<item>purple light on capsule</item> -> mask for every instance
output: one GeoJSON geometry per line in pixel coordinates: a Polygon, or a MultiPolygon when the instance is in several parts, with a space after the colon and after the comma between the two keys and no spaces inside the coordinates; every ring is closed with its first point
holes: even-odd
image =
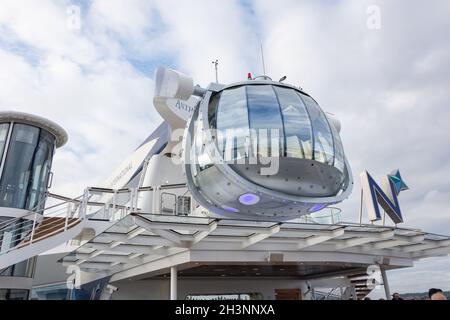
{"type": "Polygon", "coordinates": [[[227,211],[230,212],[235,213],[239,213],[239,210],[235,208],[223,205],[222,208],[227,211]]]}
{"type": "Polygon", "coordinates": [[[321,210],[327,206],[322,204],[321,204],[317,204],[315,205],[311,208],[310,209],[309,211],[312,213],[312,212],[316,212],[320,210],[321,210]]]}
{"type": "Polygon", "coordinates": [[[244,205],[246,205],[248,206],[257,204],[260,200],[260,197],[257,195],[249,193],[245,194],[244,194],[239,197],[239,202],[244,205]]]}

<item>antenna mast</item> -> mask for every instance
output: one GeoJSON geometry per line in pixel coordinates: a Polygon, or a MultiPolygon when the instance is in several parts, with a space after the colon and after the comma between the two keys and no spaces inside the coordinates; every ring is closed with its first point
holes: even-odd
{"type": "Polygon", "coordinates": [[[219,63],[217,58],[215,61],[212,61],[212,64],[214,64],[215,70],[216,83],[218,83],[218,65],[219,63]]]}
{"type": "Polygon", "coordinates": [[[262,42],[260,40],[260,45],[261,57],[262,61],[263,73],[264,77],[266,77],[266,72],[265,65],[264,54],[262,42]]]}

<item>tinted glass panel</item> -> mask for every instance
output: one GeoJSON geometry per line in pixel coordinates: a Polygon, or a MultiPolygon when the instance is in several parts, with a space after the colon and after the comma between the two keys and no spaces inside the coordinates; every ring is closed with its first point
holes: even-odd
{"type": "Polygon", "coordinates": [[[313,99],[305,95],[301,95],[303,100],[304,101],[311,120],[313,130],[314,140],[314,160],[332,165],[334,156],[333,141],[331,131],[324,113],[313,99]]]}
{"type": "Polygon", "coordinates": [[[54,146],[54,137],[44,131],[32,126],[21,124],[14,124],[9,147],[0,184],[0,206],[32,210],[40,209],[43,205],[43,198],[46,190],[48,177],[54,146]]]}
{"type": "Polygon", "coordinates": [[[345,162],[344,161],[344,152],[342,143],[338,132],[334,126],[334,125],[330,123],[330,127],[333,135],[333,137],[335,152],[334,166],[341,172],[344,173],[345,162]]]}
{"type": "Polygon", "coordinates": [[[216,118],[217,124],[217,141],[219,150],[223,155],[226,161],[243,158],[247,156],[246,147],[246,142],[249,136],[249,127],[245,88],[244,86],[232,89],[224,90],[221,95],[216,118]]]}
{"type": "Polygon", "coordinates": [[[36,257],[33,257],[33,258],[20,262],[5,269],[1,271],[0,276],[22,277],[25,277],[32,278],[34,275],[36,261],[36,257]]]}
{"type": "Polygon", "coordinates": [[[39,140],[39,129],[28,125],[16,124],[13,128],[10,145],[8,152],[4,169],[4,173],[2,177],[0,191],[0,202],[1,206],[25,209],[27,190],[31,175],[33,157],[39,140]]]}
{"type": "Polygon", "coordinates": [[[258,139],[257,154],[262,157],[276,157],[284,154],[284,144],[283,123],[277,98],[271,85],[247,85],[248,108],[252,140],[252,145],[254,145],[255,135],[257,134],[258,139]]]}
{"type": "Polygon", "coordinates": [[[28,300],[29,292],[28,290],[14,289],[0,289],[0,300],[28,300]]]}
{"type": "Polygon", "coordinates": [[[298,95],[293,89],[278,87],[274,87],[276,93],[280,104],[284,122],[284,131],[286,142],[286,156],[289,157],[312,159],[312,130],[310,120],[304,104],[298,95]]]}
{"type": "Polygon", "coordinates": [[[41,130],[40,139],[34,157],[31,180],[28,191],[27,208],[34,208],[38,206],[39,200],[43,198],[47,189],[47,181],[50,171],[53,152],[54,140],[53,136],[49,133],[41,130]]]}
{"type": "Polygon", "coordinates": [[[0,163],[3,157],[3,152],[4,150],[7,137],[8,134],[9,124],[5,123],[4,124],[0,124],[0,163]]]}

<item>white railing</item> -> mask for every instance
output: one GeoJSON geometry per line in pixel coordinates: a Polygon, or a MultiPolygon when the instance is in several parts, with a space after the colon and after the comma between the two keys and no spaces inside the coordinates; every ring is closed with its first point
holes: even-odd
{"type": "Polygon", "coordinates": [[[19,217],[9,219],[0,223],[0,255],[4,254],[18,248],[23,247],[65,231],[84,220],[86,216],[86,210],[89,193],[86,191],[82,196],[72,199],[49,194],[48,199],[64,200],[63,201],[43,209],[34,211],[30,210],[25,214],[19,217]]]}
{"type": "MultiPolygon", "coordinates": [[[[173,215],[192,215],[198,205],[188,192],[186,185],[181,184],[156,187],[147,187],[135,189],[131,188],[121,189],[112,189],[91,187],[86,189],[83,195],[75,198],[70,198],[50,193],[47,198],[59,202],[41,210],[31,211],[20,217],[0,222],[0,255],[8,252],[19,246],[31,244],[42,239],[64,231],[85,219],[110,221],[114,222],[122,219],[133,212],[137,212],[157,214],[164,214],[164,205],[168,207],[173,215]],[[151,210],[143,210],[139,204],[145,203],[144,199],[152,201],[151,210]],[[166,196],[166,203],[170,198],[171,204],[163,203],[163,196],[166,196]],[[43,219],[47,222],[42,226],[43,219]],[[49,218],[61,218],[52,220],[49,218]],[[63,217],[65,223],[61,223],[63,217]],[[42,232],[46,230],[50,232],[42,232]]],[[[341,222],[341,209],[328,207],[319,212],[297,218],[293,221],[300,223],[323,224],[337,224],[341,222]]]]}
{"type": "Polygon", "coordinates": [[[342,222],[341,208],[331,207],[326,207],[320,211],[307,215],[302,216],[294,220],[294,222],[309,224],[326,224],[333,225],[342,222]]]}

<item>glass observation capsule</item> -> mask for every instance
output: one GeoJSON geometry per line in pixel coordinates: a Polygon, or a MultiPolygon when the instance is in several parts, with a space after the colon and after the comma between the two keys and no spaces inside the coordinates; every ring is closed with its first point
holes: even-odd
{"type": "Polygon", "coordinates": [[[185,158],[185,169],[191,190],[201,203],[213,211],[230,216],[254,216],[275,217],[287,219],[317,211],[329,205],[342,201],[350,193],[352,180],[339,133],[339,123],[334,117],[325,114],[313,98],[298,88],[277,82],[264,80],[243,82],[224,87],[216,84],[211,85],[193,116],[189,125],[190,141],[186,143],[185,158]]]}

